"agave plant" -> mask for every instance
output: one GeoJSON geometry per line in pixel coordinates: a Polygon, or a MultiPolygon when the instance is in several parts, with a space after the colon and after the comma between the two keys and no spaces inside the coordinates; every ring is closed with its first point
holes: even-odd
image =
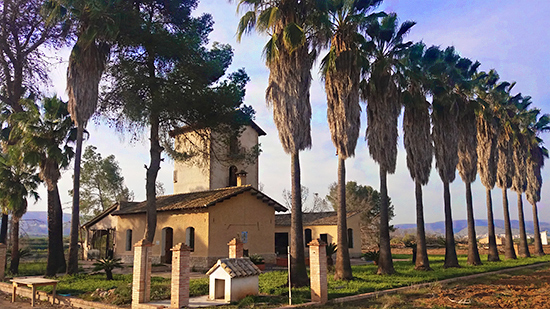
{"type": "Polygon", "coordinates": [[[118,268],[123,268],[123,266],[121,262],[121,259],[117,258],[116,259],[110,258],[105,258],[97,260],[93,265],[94,265],[94,271],[105,270],[106,276],[107,276],[107,280],[113,280],[113,275],[112,273],[113,269],[118,268]]]}

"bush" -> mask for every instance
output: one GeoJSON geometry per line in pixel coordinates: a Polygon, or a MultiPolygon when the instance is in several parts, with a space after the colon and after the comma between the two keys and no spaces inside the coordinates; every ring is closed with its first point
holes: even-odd
{"type": "Polygon", "coordinates": [[[106,258],[105,258],[97,260],[93,265],[96,267],[94,267],[94,271],[105,270],[107,278],[107,280],[113,280],[113,277],[112,270],[116,268],[123,268],[123,266],[120,259],[106,258]]]}
{"type": "Polygon", "coordinates": [[[261,255],[257,254],[254,254],[249,257],[252,262],[257,265],[259,264],[263,264],[265,263],[264,259],[261,255]]]}
{"type": "Polygon", "coordinates": [[[369,251],[363,254],[362,257],[367,261],[372,261],[375,263],[373,264],[378,264],[380,253],[378,250],[371,250],[373,251],[369,251]]]}

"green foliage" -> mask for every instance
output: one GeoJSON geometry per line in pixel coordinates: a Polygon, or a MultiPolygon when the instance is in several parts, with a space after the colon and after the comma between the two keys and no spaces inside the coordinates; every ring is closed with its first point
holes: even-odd
{"type": "Polygon", "coordinates": [[[329,257],[336,253],[337,251],[337,244],[333,243],[329,243],[331,244],[327,244],[326,249],[326,256],[329,257]]]}
{"type": "Polygon", "coordinates": [[[361,256],[367,261],[372,261],[376,264],[377,264],[380,256],[380,252],[377,250],[374,250],[366,252],[361,256]]]}
{"type": "MultiPolygon", "coordinates": [[[[346,209],[348,213],[355,212],[361,212],[362,226],[361,236],[364,244],[370,247],[377,247],[379,236],[379,218],[381,201],[381,197],[379,192],[370,186],[365,185],[361,185],[354,181],[348,181],[346,184],[346,209]]],[[[337,183],[332,183],[329,188],[329,195],[325,196],[335,210],[337,208],[338,200],[337,196],[338,192],[337,183]]],[[[391,202],[391,198],[388,196],[389,212],[389,221],[395,216],[394,207],[391,202]]]]}
{"type": "Polygon", "coordinates": [[[94,271],[103,270],[105,271],[107,276],[107,280],[113,280],[113,276],[112,271],[116,268],[123,268],[123,266],[121,262],[121,259],[117,258],[116,259],[110,258],[104,258],[98,260],[93,264],[94,266],[94,271]]]}
{"type": "MultiPolygon", "coordinates": [[[[95,146],[87,146],[84,152],[81,167],[80,198],[80,208],[81,220],[84,222],[110,207],[116,202],[121,201],[131,201],[133,198],[133,194],[124,184],[124,178],[120,167],[114,156],[110,155],[104,159],[95,146]]],[[[69,193],[72,195],[72,189],[69,193]]]]}
{"type": "Polygon", "coordinates": [[[258,254],[253,254],[249,257],[252,262],[257,265],[258,264],[264,264],[265,262],[263,256],[262,256],[258,254]]]}

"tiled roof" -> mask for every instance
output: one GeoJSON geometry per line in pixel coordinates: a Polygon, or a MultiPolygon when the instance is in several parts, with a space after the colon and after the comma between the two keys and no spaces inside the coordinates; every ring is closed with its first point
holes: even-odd
{"type": "Polygon", "coordinates": [[[219,266],[223,269],[229,274],[231,278],[247,277],[252,276],[257,276],[262,273],[255,264],[248,258],[227,258],[225,259],[221,259],[205,274],[208,275],[212,274],[219,266]]]}
{"type": "Polygon", "coordinates": [[[138,204],[137,202],[133,202],[121,201],[114,204],[113,205],[97,215],[86,223],[82,224],[81,228],[86,228],[93,225],[101,220],[112,212],[117,209],[120,204],[120,208],[124,208],[134,204],[138,204]]]}
{"type": "MultiPolygon", "coordinates": [[[[177,210],[187,210],[205,208],[215,205],[215,204],[231,198],[245,192],[249,192],[269,205],[274,207],[276,211],[286,211],[287,209],[276,201],[256,189],[250,185],[238,186],[205,191],[187,193],[161,196],[157,197],[156,205],[159,212],[177,210]]],[[[113,212],[112,215],[122,215],[144,213],[146,210],[146,201],[135,203],[127,206],[113,212]]]]}
{"type": "MultiPolygon", "coordinates": [[[[333,211],[331,212],[302,213],[302,221],[304,226],[309,225],[337,225],[337,212],[333,211]]],[[[275,226],[291,226],[291,214],[276,214],[275,219],[275,226]]],[[[357,212],[347,212],[347,219],[359,213],[357,212]]]]}

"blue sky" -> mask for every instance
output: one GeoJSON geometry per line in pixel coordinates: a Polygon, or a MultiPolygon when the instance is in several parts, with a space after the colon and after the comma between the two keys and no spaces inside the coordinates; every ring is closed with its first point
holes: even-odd
{"type": "MultiPolygon", "coordinates": [[[[452,1],[430,0],[418,1],[394,0],[384,2],[380,8],[389,12],[396,12],[401,21],[412,20],[417,22],[407,37],[414,41],[424,41],[426,45],[454,46],[462,56],[481,62],[481,70],[497,69],[502,80],[516,81],[515,91],[531,96],[535,106],[550,114],[550,62],[549,58],[550,26],[550,1],[494,1],[452,1]]],[[[256,123],[269,134],[261,138],[262,152],[260,159],[260,180],[266,194],[282,202],[282,190],[290,188],[290,157],[284,153],[280,145],[270,110],[266,109],[264,96],[268,75],[261,53],[267,38],[254,33],[243,38],[241,43],[236,42],[235,32],[238,20],[236,4],[221,0],[202,0],[196,14],[205,12],[212,14],[215,22],[211,40],[232,45],[235,53],[231,71],[244,67],[252,79],[247,88],[246,103],[256,109],[256,123]]],[[[330,137],[326,116],[326,97],[316,67],[312,73],[311,103],[313,109],[312,130],[313,148],[301,154],[302,184],[309,188],[310,196],[306,203],[311,203],[315,192],[324,197],[330,184],[336,181],[337,171],[337,158],[330,137]]],[[[137,201],[145,198],[145,170],[143,166],[149,162],[147,138],[132,143],[129,137],[120,136],[105,124],[89,124],[90,138],[86,143],[95,145],[104,156],[114,154],[121,165],[127,186],[134,191],[137,201]]],[[[388,191],[395,207],[396,216],[392,223],[415,223],[414,185],[406,168],[405,155],[400,133],[397,173],[388,177],[388,191]]],[[[363,110],[361,135],[357,146],[355,158],[347,160],[347,179],[379,189],[378,167],[369,156],[365,139],[366,117],[363,110]]],[[[424,189],[424,197],[426,222],[444,221],[442,183],[433,169],[430,182],[424,189]]],[[[466,219],[464,185],[458,174],[451,188],[453,219],[466,219]]],[[[477,180],[473,185],[475,219],[486,219],[485,189],[477,180]]],[[[51,89],[66,98],[65,87],[66,61],[60,65],[52,66],[51,76],[53,85],[51,89]]],[[[162,165],[158,180],[164,183],[167,195],[172,193],[172,174],[173,164],[168,158],[162,165]]],[[[541,221],[550,221],[549,185],[545,183],[539,208],[541,221]]],[[[71,171],[66,171],[60,183],[62,202],[69,213],[70,199],[66,193],[72,186],[71,171]]],[[[503,219],[501,190],[497,189],[493,191],[494,218],[503,219]]],[[[29,210],[46,210],[46,192],[44,188],[42,198],[37,204],[29,206],[29,210]]],[[[513,219],[517,219],[516,195],[509,193],[510,211],[513,219]]],[[[525,200],[525,215],[528,220],[532,220],[531,208],[525,200]]],[[[543,172],[544,179],[550,182],[550,174],[547,167],[543,172]]],[[[59,56],[67,60],[68,51],[64,50],[59,56]]]]}

